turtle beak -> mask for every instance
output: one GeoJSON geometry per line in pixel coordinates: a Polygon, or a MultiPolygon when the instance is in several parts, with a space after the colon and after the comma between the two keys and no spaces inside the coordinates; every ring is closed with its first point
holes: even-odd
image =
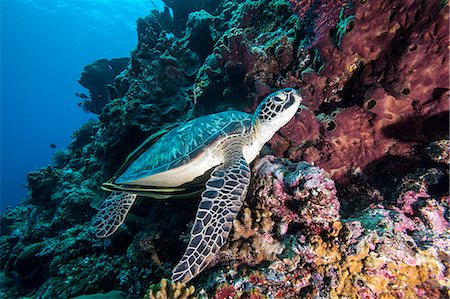
{"type": "Polygon", "coordinates": [[[288,96],[288,100],[284,103],[283,108],[284,109],[286,109],[293,105],[295,101],[295,100],[293,96],[291,92],[288,96]]]}
{"type": "Polygon", "coordinates": [[[289,96],[291,99],[292,97],[294,101],[299,101],[297,102],[301,103],[303,99],[301,95],[297,90],[293,89],[290,94],[289,96]]]}
{"type": "Polygon", "coordinates": [[[299,92],[297,90],[293,89],[292,88],[288,96],[288,99],[284,106],[286,108],[291,106],[295,104],[299,106],[303,99],[299,92]]]}
{"type": "Polygon", "coordinates": [[[291,98],[296,102],[298,106],[297,111],[298,114],[302,109],[302,106],[300,104],[302,103],[303,99],[303,98],[299,92],[297,90],[293,89],[289,96],[291,98]]]}
{"type": "Polygon", "coordinates": [[[293,89],[289,89],[288,98],[286,102],[285,103],[283,108],[286,109],[295,104],[295,103],[300,104],[302,98],[300,94],[297,90],[293,89]]]}

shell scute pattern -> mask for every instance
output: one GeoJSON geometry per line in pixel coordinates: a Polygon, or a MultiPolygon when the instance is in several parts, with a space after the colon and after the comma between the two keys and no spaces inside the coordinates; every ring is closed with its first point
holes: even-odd
{"type": "Polygon", "coordinates": [[[228,111],[200,117],[190,121],[170,131],[162,137],[135,159],[121,175],[116,179],[116,183],[125,183],[155,174],[163,172],[188,163],[211,144],[219,138],[225,138],[231,134],[243,134],[247,132],[251,126],[251,115],[240,111],[228,111]]]}

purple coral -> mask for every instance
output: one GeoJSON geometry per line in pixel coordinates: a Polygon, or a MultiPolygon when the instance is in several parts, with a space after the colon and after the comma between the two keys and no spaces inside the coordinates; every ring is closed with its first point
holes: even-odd
{"type": "Polygon", "coordinates": [[[306,27],[311,31],[313,38],[308,46],[308,48],[315,46],[319,42],[335,27],[339,17],[341,9],[348,6],[348,2],[341,0],[289,0],[292,10],[297,14],[299,18],[303,19],[311,28],[306,27]]]}

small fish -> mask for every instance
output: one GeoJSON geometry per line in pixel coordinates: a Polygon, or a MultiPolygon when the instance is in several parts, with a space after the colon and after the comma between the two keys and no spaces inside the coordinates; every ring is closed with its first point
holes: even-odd
{"type": "Polygon", "coordinates": [[[82,93],[75,93],[75,97],[76,96],[83,99],[88,99],[89,98],[86,94],[82,93]]]}
{"type": "Polygon", "coordinates": [[[56,144],[52,143],[50,144],[50,148],[54,149],[58,146],[56,144]]]}

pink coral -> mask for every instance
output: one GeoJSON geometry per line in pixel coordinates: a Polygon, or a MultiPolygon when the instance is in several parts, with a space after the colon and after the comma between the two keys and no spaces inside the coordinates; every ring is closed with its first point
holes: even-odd
{"type": "Polygon", "coordinates": [[[289,223],[294,222],[306,225],[308,229],[317,233],[323,230],[327,230],[331,228],[331,224],[339,219],[338,211],[340,205],[336,195],[336,191],[334,183],[323,170],[304,162],[297,163],[293,163],[285,159],[276,158],[272,156],[266,156],[257,163],[255,170],[258,176],[255,185],[255,192],[265,207],[281,220],[277,224],[280,229],[281,234],[286,233],[289,223]]]}
{"type": "Polygon", "coordinates": [[[359,221],[352,221],[345,223],[345,226],[348,231],[348,244],[350,245],[358,242],[358,238],[363,234],[364,230],[364,229],[359,221]]]}
{"type": "Polygon", "coordinates": [[[424,216],[428,225],[432,228],[432,230],[438,234],[440,234],[450,229],[450,224],[446,220],[444,216],[445,211],[443,207],[435,200],[430,199],[426,201],[426,206],[420,209],[420,211],[424,216]]]}
{"type": "Polygon", "coordinates": [[[408,217],[404,214],[403,213],[399,213],[396,217],[394,224],[394,232],[397,233],[401,232],[405,233],[408,231],[413,231],[418,229],[417,225],[414,220],[408,217]]]}
{"type": "Polygon", "coordinates": [[[218,288],[217,289],[214,298],[215,299],[227,299],[234,298],[235,296],[235,287],[232,285],[224,285],[218,288]]]}
{"type": "Polygon", "coordinates": [[[414,213],[412,207],[413,204],[420,198],[427,198],[431,197],[426,193],[426,191],[422,189],[418,192],[410,190],[409,190],[402,194],[400,196],[396,203],[401,206],[405,214],[412,214],[414,213]]]}
{"type": "Polygon", "coordinates": [[[254,167],[255,177],[253,187],[256,202],[257,212],[265,211],[273,220],[264,233],[249,216],[250,209],[246,208],[240,218],[241,225],[236,228],[243,231],[241,243],[256,250],[266,245],[254,241],[274,242],[281,250],[275,255],[265,255],[265,260],[270,263],[268,267],[253,270],[256,264],[239,272],[240,267],[248,264],[248,259],[240,259],[245,250],[228,252],[228,261],[235,259],[232,267],[223,269],[222,279],[233,279],[235,295],[246,298],[263,293],[275,294],[281,298],[296,298],[301,294],[312,296],[319,293],[326,297],[340,297],[355,298],[356,293],[362,298],[379,298],[385,296],[439,298],[439,293],[444,292],[448,281],[445,265],[450,255],[449,224],[444,214],[449,204],[449,197],[443,197],[437,200],[427,191],[425,178],[429,173],[419,175],[420,181],[414,179],[415,174],[403,178],[400,189],[411,184],[425,187],[416,191],[409,189],[401,191],[396,204],[385,207],[382,202],[371,205],[361,212],[341,221],[337,211],[339,207],[333,181],[327,177],[322,169],[305,163],[294,163],[284,159],[267,156],[257,162],[254,167]],[[294,232],[290,229],[279,233],[280,223],[289,226],[294,223],[303,223],[302,228],[294,232]],[[306,197],[313,205],[302,202],[306,197]],[[251,228],[248,235],[243,227],[251,228]],[[411,205],[421,207],[413,210],[411,205]],[[303,213],[310,210],[313,214],[303,213]],[[276,242],[282,242],[282,247],[276,242]]]}

